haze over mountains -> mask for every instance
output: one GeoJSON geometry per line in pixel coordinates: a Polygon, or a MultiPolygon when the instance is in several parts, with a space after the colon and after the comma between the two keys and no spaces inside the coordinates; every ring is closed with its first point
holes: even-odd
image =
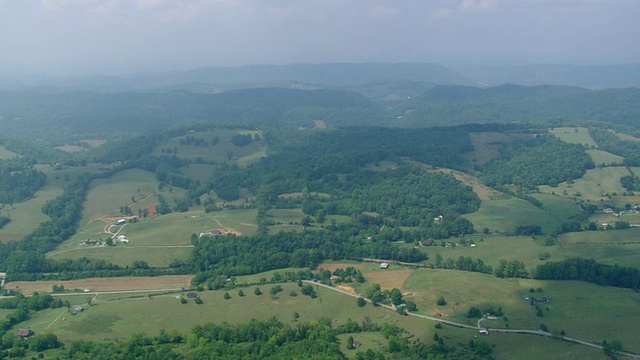
{"type": "Polygon", "coordinates": [[[596,120],[636,126],[640,120],[640,64],[619,66],[534,65],[519,67],[462,67],[457,70],[434,64],[335,63],[331,64],[263,65],[235,67],[209,67],[183,71],[138,74],[126,76],[104,76],[39,79],[24,80],[20,82],[0,81],[0,116],[5,136],[32,137],[52,139],[56,137],[51,131],[38,130],[54,127],[60,136],[112,133],[142,132],[193,123],[230,124],[254,127],[314,127],[318,119],[329,127],[362,126],[424,127],[472,123],[503,123],[536,120],[596,120]]]}
{"type": "Polygon", "coordinates": [[[332,63],[326,64],[257,65],[230,67],[205,67],[187,70],[142,73],[118,76],[106,76],[98,75],[60,78],[50,77],[12,78],[7,77],[0,79],[0,90],[40,90],[44,91],[85,90],[104,92],[185,90],[197,92],[218,92],[224,90],[251,87],[290,87],[303,89],[324,88],[351,88],[359,86],[383,83],[414,82],[435,85],[495,86],[503,84],[532,85],[567,85],[592,89],[611,88],[640,87],[640,64],[590,66],[565,64],[535,64],[520,66],[482,66],[468,65],[446,66],[424,63],[332,63]]]}

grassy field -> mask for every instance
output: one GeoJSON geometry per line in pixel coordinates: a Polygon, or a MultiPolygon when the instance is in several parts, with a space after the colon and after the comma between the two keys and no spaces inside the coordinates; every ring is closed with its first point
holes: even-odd
{"type": "Polygon", "coordinates": [[[261,131],[247,131],[225,130],[220,129],[212,131],[194,132],[187,135],[197,138],[202,138],[210,144],[212,140],[218,137],[219,141],[213,146],[206,146],[184,145],[180,144],[180,140],[186,138],[186,135],[173,138],[158,146],[153,152],[154,155],[163,155],[162,149],[176,149],[178,157],[190,160],[195,160],[200,157],[204,162],[223,163],[235,163],[241,166],[245,166],[258,160],[263,156],[266,156],[266,146],[262,140],[254,141],[247,146],[239,147],[232,144],[230,140],[235,134],[249,134],[262,136],[261,131]]]}
{"type": "Polygon", "coordinates": [[[494,132],[483,132],[479,133],[474,133],[470,134],[471,138],[471,142],[474,148],[473,152],[466,154],[467,161],[482,165],[500,156],[499,150],[500,146],[500,143],[508,141],[509,137],[507,134],[494,132]]]}
{"type": "Polygon", "coordinates": [[[67,250],[48,254],[48,258],[55,260],[68,259],[75,259],[83,257],[98,260],[104,260],[119,266],[131,266],[133,262],[139,260],[146,261],[150,267],[167,267],[174,259],[184,260],[188,259],[193,248],[189,245],[185,245],[180,247],[152,247],[121,244],[113,247],[87,247],[67,250]]]}
{"type": "MultiPolygon", "coordinates": [[[[120,216],[119,207],[133,205],[132,198],[138,201],[149,196],[153,196],[158,190],[158,182],[155,177],[155,174],[139,169],[131,169],[119,172],[106,179],[98,179],[92,182],[84,205],[83,218],[83,223],[89,222],[99,216],[108,216],[115,217],[120,216]]],[[[162,195],[167,199],[172,196],[167,193],[162,195]]]]}
{"type": "Polygon", "coordinates": [[[16,153],[6,149],[3,145],[0,145],[0,159],[10,159],[16,156],[18,155],[16,153]]]}
{"type": "Polygon", "coordinates": [[[212,177],[215,171],[215,165],[207,164],[200,164],[192,163],[186,166],[185,166],[180,169],[185,176],[194,180],[198,180],[202,182],[209,181],[212,177]]]}
{"type": "Polygon", "coordinates": [[[256,232],[255,218],[258,210],[252,209],[247,210],[225,210],[206,214],[201,209],[182,213],[173,213],[144,219],[136,223],[128,223],[122,227],[119,234],[124,235],[131,241],[127,244],[118,244],[112,247],[100,247],[85,245],[80,245],[80,241],[88,238],[105,240],[111,235],[104,233],[104,228],[108,223],[101,221],[95,221],[81,228],[79,232],[48,255],[54,259],[79,258],[85,256],[89,258],[107,260],[119,265],[130,265],[135,260],[144,260],[151,266],[167,267],[173,259],[187,259],[192,249],[190,239],[192,234],[198,234],[214,229],[229,229],[242,234],[250,235],[256,232]]]}
{"type": "Polygon", "coordinates": [[[563,221],[569,220],[582,212],[577,203],[573,200],[548,194],[530,194],[543,204],[542,208],[558,220],[563,221]]]}
{"type": "Polygon", "coordinates": [[[51,293],[54,285],[62,286],[69,291],[77,290],[82,291],[86,289],[93,291],[144,290],[153,290],[172,289],[189,288],[193,275],[168,275],[167,276],[147,277],[96,278],[76,280],[60,281],[18,281],[5,284],[5,289],[19,289],[24,295],[30,295],[34,292],[46,292],[51,293]]]}
{"type": "MultiPolygon", "coordinates": [[[[74,176],[79,173],[78,168],[58,169],[54,169],[49,166],[38,166],[37,169],[43,172],[48,176],[44,186],[37,191],[32,198],[25,202],[12,204],[14,206],[4,205],[0,210],[0,215],[6,215],[11,217],[12,221],[0,230],[0,241],[7,241],[20,239],[37,228],[43,222],[49,220],[49,217],[42,213],[41,209],[47,201],[51,200],[62,194],[64,188],[69,182],[74,176]]],[[[84,170],[92,171],[92,167],[88,167],[84,170]]]]}
{"type": "Polygon", "coordinates": [[[565,127],[556,128],[550,129],[550,132],[561,140],[567,143],[580,144],[589,147],[597,147],[597,144],[590,135],[587,128],[579,127],[571,128],[565,127]]]}
{"type": "Polygon", "coordinates": [[[640,138],[635,137],[627,134],[618,132],[614,132],[616,136],[618,136],[621,140],[628,141],[640,142],[640,138]]]}
{"type": "MultiPolygon", "coordinates": [[[[184,333],[188,332],[193,325],[208,322],[220,323],[225,321],[231,323],[247,322],[252,319],[267,319],[274,316],[284,322],[294,323],[293,313],[300,313],[299,322],[313,321],[321,317],[331,317],[337,324],[350,318],[356,321],[362,321],[366,316],[377,322],[391,322],[400,323],[403,318],[389,311],[371,306],[357,307],[356,299],[322,288],[317,288],[318,296],[315,300],[301,294],[297,284],[282,284],[284,290],[274,299],[269,294],[270,285],[260,286],[263,295],[257,297],[254,293],[255,287],[244,288],[245,297],[238,296],[238,289],[230,291],[231,299],[227,300],[223,299],[224,291],[210,291],[197,293],[205,303],[198,305],[191,300],[186,304],[180,304],[175,293],[151,298],[140,295],[103,302],[101,296],[97,297],[98,303],[94,306],[85,306],[85,311],[72,317],[66,310],[55,309],[39,312],[21,326],[32,328],[37,333],[46,330],[56,333],[62,341],[82,339],[86,340],[119,339],[138,333],[157,334],[160,329],[175,330],[184,333]],[[295,297],[289,296],[292,290],[299,294],[295,297]]],[[[65,297],[73,304],[87,304],[87,294],[65,297]]],[[[432,329],[425,333],[425,337],[433,334],[433,326],[428,326],[432,329]]]]}
{"type": "Polygon", "coordinates": [[[600,165],[609,166],[615,164],[622,164],[623,157],[616,155],[610,153],[602,150],[596,149],[590,149],[586,151],[590,156],[596,165],[600,165]]]}
{"type": "Polygon", "coordinates": [[[406,294],[405,298],[416,303],[421,314],[440,317],[446,319],[460,322],[475,326],[478,319],[467,319],[466,315],[470,307],[474,306],[480,309],[491,306],[496,310],[501,307],[508,318],[508,323],[501,318],[492,322],[490,327],[499,327],[524,328],[536,329],[537,325],[523,298],[520,294],[521,290],[518,281],[506,279],[499,279],[491,275],[450,270],[419,269],[413,271],[401,289],[406,294]],[[440,296],[444,297],[448,304],[438,307],[437,302],[440,296]]]}
{"type": "MultiPolygon", "coordinates": [[[[462,256],[474,259],[482,259],[484,263],[495,268],[499,263],[501,259],[510,260],[522,260],[529,270],[542,262],[539,260],[540,254],[554,250],[552,248],[543,246],[530,237],[522,236],[480,235],[465,237],[466,242],[475,242],[476,247],[466,246],[453,246],[442,247],[438,241],[435,242],[436,245],[421,248],[429,257],[428,264],[434,265],[436,255],[440,255],[445,259],[451,259],[455,260],[462,256]]],[[[459,239],[449,239],[447,242],[459,243],[459,239]]]]}
{"type": "Polygon", "coordinates": [[[470,186],[480,199],[484,201],[493,200],[504,199],[509,197],[509,196],[485,185],[480,179],[469,174],[454,170],[448,169],[443,169],[442,168],[435,170],[430,170],[430,172],[442,173],[449,174],[453,176],[465,186],[470,186]]]}
{"type": "MultiPolygon", "coordinates": [[[[274,300],[268,294],[271,285],[261,286],[263,295],[257,296],[253,293],[254,287],[244,288],[245,297],[238,296],[238,289],[230,291],[231,299],[223,300],[224,291],[210,291],[197,293],[203,300],[203,305],[197,305],[191,299],[183,306],[176,297],[181,294],[149,295],[145,293],[100,295],[93,302],[93,306],[87,306],[88,298],[86,294],[64,297],[73,304],[82,305],[86,311],[71,316],[66,309],[52,309],[39,312],[22,325],[38,333],[53,332],[64,342],[76,340],[119,340],[137,333],[156,334],[162,329],[187,333],[193,325],[209,322],[221,323],[225,321],[231,323],[246,322],[252,319],[267,319],[274,316],[281,321],[295,325],[296,321],[293,314],[297,312],[300,316],[297,322],[313,321],[323,317],[331,317],[336,327],[350,319],[361,323],[366,317],[379,324],[393,323],[407,330],[414,338],[428,344],[433,343],[433,335],[437,332],[448,344],[467,343],[477,335],[477,331],[461,329],[445,325],[440,329],[434,329],[435,321],[411,317],[403,317],[383,308],[367,305],[362,308],[357,307],[355,299],[320,287],[316,289],[319,295],[315,300],[301,295],[296,284],[282,284],[283,290],[274,300]],[[288,294],[293,290],[299,295],[294,297],[288,294]]],[[[497,358],[540,359],[542,348],[546,354],[545,359],[573,358],[565,354],[576,354],[592,359],[599,359],[597,351],[563,342],[534,336],[509,334],[493,334],[483,338],[496,346],[494,350],[497,358]],[[546,353],[547,349],[553,349],[553,353],[546,353]],[[556,353],[562,356],[553,357],[556,353]]],[[[358,352],[385,346],[387,342],[379,333],[353,334],[355,340],[362,342],[362,347],[346,352],[345,336],[339,338],[343,350],[348,357],[354,357],[358,352]]],[[[509,315],[509,323],[515,324],[516,319],[509,315]]],[[[512,284],[510,288],[517,288],[517,284],[512,284]]]]}
{"type": "Polygon", "coordinates": [[[590,170],[580,179],[576,180],[572,184],[566,183],[562,183],[557,187],[543,186],[539,186],[540,192],[545,193],[554,194],[567,197],[576,197],[582,200],[599,201],[606,198],[605,194],[612,194],[614,193],[621,194],[625,192],[620,183],[620,177],[630,175],[625,167],[607,167],[605,168],[598,168],[590,170]]]}
{"type": "Polygon", "coordinates": [[[513,232],[517,226],[536,224],[541,226],[544,232],[549,232],[556,229],[561,222],[548,212],[536,207],[527,201],[516,198],[509,199],[484,201],[481,205],[479,210],[474,213],[462,215],[472,222],[476,230],[480,230],[486,227],[492,231],[505,232],[513,232]]]}
{"type": "Polygon", "coordinates": [[[543,317],[539,319],[552,331],[558,331],[565,330],[567,335],[588,341],[600,343],[604,340],[619,340],[623,342],[625,348],[636,353],[640,351],[640,343],[636,341],[638,330],[640,326],[640,293],[627,289],[622,289],[595,285],[582,282],[562,281],[547,281],[519,280],[521,289],[542,287],[543,291],[542,296],[550,298],[551,302],[541,306],[543,317]]]}

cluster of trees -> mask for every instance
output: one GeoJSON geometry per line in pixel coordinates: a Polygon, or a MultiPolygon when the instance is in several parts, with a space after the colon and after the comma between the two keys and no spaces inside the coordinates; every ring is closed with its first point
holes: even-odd
{"type": "Polygon", "coordinates": [[[18,158],[14,160],[0,160],[0,203],[10,205],[27,200],[32,197],[35,192],[45,183],[46,177],[43,172],[33,169],[30,163],[18,158]]]}
{"type": "Polygon", "coordinates": [[[189,145],[199,147],[199,146],[206,147],[210,145],[212,146],[216,145],[219,141],[219,136],[214,137],[210,142],[205,139],[202,137],[196,137],[193,135],[188,135],[183,138],[179,138],[179,143],[182,145],[189,145]]]}
{"type": "Polygon", "coordinates": [[[368,241],[354,235],[358,233],[350,226],[338,226],[333,232],[325,231],[283,232],[274,235],[266,234],[257,234],[253,236],[217,235],[214,240],[207,238],[198,239],[196,235],[191,236],[195,246],[190,262],[196,272],[204,272],[206,276],[195,278],[203,282],[218,275],[232,276],[250,274],[290,267],[301,268],[305,267],[314,268],[325,260],[375,258],[413,262],[418,262],[428,259],[425,254],[414,248],[401,248],[384,241],[368,241]]]}
{"type": "Polygon", "coordinates": [[[640,270],[634,268],[622,267],[617,265],[608,265],[599,263],[592,259],[574,258],[564,260],[555,262],[548,262],[537,266],[533,274],[533,278],[537,279],[554,280],[577,280],[595,283],[601,285],[635,289],[640,289],[640,270]]]}
{"type": "Polygon", "coordinates": [[[640,144],[636,142],[627,140],[623,140],[611,131],[595,128],[589,128],[589,134],[598,145],[599,148],[619,156],[623,156],[623,164],[629,166],[640,166],[640,144]]]}
{"type": "Polygon", "coordinates": [[[0,229],[6,225],[11,222],[11,218],[7,216],[0,216],[0,229]]]}
{"type": "Polygon", "coordinates": [[[510,144],[501,148],[501,157],[488,163],[482,170],[485,182],[490,186],[498,186],[506,184],[514,184],[524,189],[532,189],[539,185],[546,185],[557,186],[560,182],[578,179],[584,175],[587,169],[596,167],[582,145],[566,143],[550,135],[539,135],[528,139],[519,139],[510,144]]]}
{"type": "Polygon", "coordinates": [[[474,260],[470,257],[461,256],[456,260],[449,258],[445,259],[439,254],[437,254],[435,260],[435,267],[445,269],[453,269],[457,270],[474,272],[487,273],[491,273],[494,269],[490,266],[485,264],[483,260],[479,258],[474,260]]]}

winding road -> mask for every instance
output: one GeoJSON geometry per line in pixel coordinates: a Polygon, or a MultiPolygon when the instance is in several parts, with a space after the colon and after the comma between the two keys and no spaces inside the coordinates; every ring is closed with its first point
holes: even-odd
{"type": "MultiPolygon", "coordinates": [[[[407,315],[439,322],[445,324],[461,328],[477,330],[485,329],[489,332],[500,333],[513,333],[543,336],[574,343],[587,346],[601,350],[603,349],[602,345],[570,337],[555,334],[541,330],[519,329],[484,328],[480,326],[482,319],[478,321],[478,326],[474,326],[447,320],[437,317],[430,316],[407,312],[407,315]]],[[[319,286],[356,298],[362,298],[371,304],[371,300],[365,298],[359,295],[318,282],[308,280],[304,280],[303,282],[319,286]]],[[[636,359],[640,359],[640,355],[624,351],[620,351],[616,354],[636,359]]],[[[395,307],[383,304],[378,304],[378,306],[395,311],[395,307]]]]}

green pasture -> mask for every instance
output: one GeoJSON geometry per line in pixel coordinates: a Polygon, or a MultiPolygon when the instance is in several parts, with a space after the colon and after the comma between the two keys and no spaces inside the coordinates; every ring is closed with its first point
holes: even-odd
{"type": "Polygon", "coordinates": [[[541,360],[539,359],[558,360],[586,359],[593,360],[605,360],[610,359],[601,350],[551,338],[531,335],[517,334],[492,333],[482,339],[495,346],[493,353],[496,359],[541,360]]]}
{"type": "MultiPolygon", "coordinates": [[[[100,215],[121,216],[119,209],[123,206],[129,206],[133,208],[135,204],[132,201],[132,197],[137,201],[141,200],[158,192],[158,182],[153,173],[138,169],[130,169],[113,174],[110,178],[104,179],[97,179],[92,182],[84,206],[83,217],[83,221],[88,221],[100,215]]],[[[171,196],[168,191],[162,194],[169,203],[171,196]]]]}
{"type": "Polygon", "coordinates": [[[214,229],[231,228],[245,235],[252,235],[258,230],[254,222],[258,211],[254,209],[226,210],[206,214],[201,209],[182,213],[172,213],[143,219],[135,223],[128,223],[123,226],[117,226],[100,220],[96,220],[82,226],[77,233],[48,255],[55,259],[87,257],[91,258],[108,260],[119,265],[129,265],[135,260],[143,260],[148,262],[150,266],[167,266],[174,258],[187,259],[192,248],[181,247],[177,248],[171,246],[186,246],[191,244],[191,234],[199,234],[214,229]],[[105,240],[111,236],[104,232],[105,226],[110,227],[111,231],[124,235],[131,241],[127,244],[118,244],[113,247],[96,247],[89,245],[80,245],[81,240],[92,239],[100,239],[105,240]]]}
{"type": "Polygon", "coordinates": [[[168,140],[154,149],[153,154],[158,156],[165,155],[161,149],[177,149],[177,156],[184,159],[193,160],[200,158],[202,161],[210,163],[235,163],[241,166],[245,166],[256,161],[261,157],[266,155],[266,146],[263,140],[255,141],[248,145],[243,147],[238,147],[232,144],[230,140],[235,134],[257,134],[262,137],[261,131],[247,131],[225,130],[221,129],[219,130],[196,132],[192,132],[187,134],[196,138],[202,138],[211,143],[212,139],[219,137],[219,142],[213,146],[204,146],[184,145],[180,144],[180,139],[184,139],[187,135],[177,137],[168,140]]]}
{"type": "Polygon", "coordinates": [[[522,295],[526,296],[528,288],[542,288],[543,292],[532,295],[538,297],[545,297],[552,300],[547,304],[539,305],[543,313],[540,321],[548,327],[550,331],[557,332],[564,330],[567,336],[587,341],[600,343],[604,340],[619,340],[623,342],[625,348],[636,353],[640,352],[640,345],[637,341],[637,336],[640,326],[640,293],[632,290],[609,287],[575,281],[551,281],[519,280],[522,295]]]}
{"type": "Polygon", "coordinates": [[[204,182],[209,181],[212,177],[215,171],[215,165],[207,164],[200,164],[192,163],[185,166],[180,169],[184,175],[191,179],[195,180],[199,180],[200,182],[204,182]]]}
{"type": "Polygon", "coordinates": [[[640,268],[640,243],[629,243],[627,244],[560,244],[552,247],[549,252],[551,256],[550,260],[561,260],[565,258],[579,257],[593,259],[598,262],[610,265],[616,264],[627,267],[640,268]]]}
{"type": "Polygon", "coordinates": [[[640,228],[629,228],[631,229],[618,230],[588,231],[568,233],[561,235],[559,242],[561,244],[597,244],[610,245],[633,244],[640,244],[640,228]]]}
{"type": "Polygon", "coordinates": [[[272,209],[267,212],[268,219],[273,221],[277,223],[286,224],[292,223],[293,224],[297,223],[301,223],[302,219],[306,217],[306,216],[299,207],[295,209],[272,209]]]}
{"type": "Polygon", "coordinates": [[[622,194],[625,190],[620,183],[621,177],[630,175],[625,167],[619,166],[617,167],[596,168],[587,171],[585,175],[580,179],[576,180],[572,183],[563,182],[556,187],[546,186],[547,185],[539,186],[539,190],[543,193],[554,194],[566,197],[575,197],[582,200],[598,201],[608,194],[622,194]]]}
{"type": "Polygon", "coordinates": [[[0,159],[10,159],[18,155],[16,153],[6,149],[3,145],[0,145],[0,159]]]}
{"type": "Polygon", "coordinates": [[[474,228],[478,231],[486,227],[492,231],[503,232],[513,232],[518,225],[540,225],[545,233],[551,232],[557,228],[560,223],[558,219],[548,212],[533,205],[527,201],[515,197],[509,199],[491,200],[482,202],[479,210],[470,214],[462,215],[474,224],[474,228]]]}
{"type": "Polygon", "coordinates": [[[177,247],[160,247],[138,246],[126,244],[120,244],[111,247],[107,246],[91,246],[77,247],[72,249],[52,252],[47,256],[53,260],[68,259],[73,259],[85,257],[90,259],[103,260],[121,266],[131,266],[134,261],[139,260],[146,261],[150,267],[168,267],[171,262],[175,259],[185,260],[188,259],[193,249],[191,246],[177,247]]]}
{"type": "Polygon", "coordinates": [[[256,274],[240,276],[236,276],[236,283],[241,284],[249,284],[260,283],[262,279],[266,279],[266,281],[270,281],[274,274],[278,273],[283,274],[287,272],[295,272],[304,271],[308,268],[285,268],[283,269],[273,270],[256,274]]]}
{"type": "Polygon", "coordinates": [[[478,236],[465,237],[465,241],[475,243],[476,247],[468,246],[451,246],[451,243],[459,243],[459,239],[452,239],[446,240],[447,246],[445,247],[440,246],[440,241],[436,240],[434,245],[419,248],[428,255],[428,264],[435,265],[435,260],[437,254],[441,255],[445,259],[457,260],[460,256],[469,257],[473,259],[481,259],[486,264],[496,268],[502,259],[510,261],[515,260],[523,261],[529,270],[542,262],[538,259],[542,253],[549,252],[552,248],[541,245],[531,237],[523,236],[512,236],[490,235],[478,236]]]}
{"type": "Polygon", "coordinates": [[[628,134],[618,132],[614,132],[616,136],[618,136],[621,140],[628,141],[640,142],[640,138],[638,138],[628,134]]]}
{"type": "Polygon", "coordinates": [[[509,135],[503,133],[493,132],[483,132],[479,133],[470,133],[471,140],[474,150],[464,155],[470,163],[484,164],[500,156],[500,144],[504,142],[508,142],[510,139],[509,135]]]}
{"type": "Polygon", "coordinates": [[[11,206],[7,204],[0,208],[0,215],[5,215],[11,217],[12,221],[0,229],[0,240],[4,241],[20,239],[37,228],[41,223],[51,219],[42,212],[42,208],[47,201],[54,199],[63,193],[63,189],[65,185],[65,181],[52,175],[53,170],[49,167],[38,170],[45,171],[47,178],[45,185],[38,190],[31,199],[21,203],[15,203],[11,206]]]}
{"type": "Polygon", "coordinates": [[[601,150],[597,149],[590,149],[586,151],[596,165],[602,165],[607,166],[615,164],[621,164],[624,158],[620,156],[601,150]]]}
{"type": "MultiPolygon", "coordinates": [[[[299,322],[308,322],[324,317],[331,317],[337,325],[349,319],[360,322],[367,316],[377,323],[393,322],[401,326],[404,318],[390,311],[368,305],[360,309],[356,304],[356,299],[321,287],[316,288],[319,297],[313,299],[300,293],[300,289],[295,283],[281,284],[284,290],[273,299],[268,292],[273,285],[259,286],[263,294],[259,296],[254,294],[255,286],[242,288],[246,296],[240,297],[237,289],[229,291],[232,299],[226,300],[222,297],[225,291],[198,292],[198,296],[202,298],[204,304],[198,305],[190,298],[187,304],[181,304],[174,293],[151,298],[134,294],[132,298],[98,303],[93,306],[85,306],[85,311],[72,316],[66,309],[51,309],[35,313],[31,319],[20,325],[30,328],[37,333],[47,331],[53,332],[64,342],[82,339],[87,340],[115,340],[125,338],[137,333],[156,334],[162,329],[187,333],[194,325],[210,322],[220,323],[225,322],[234,323],[247,322],[253,319],[267,319],[274,316],[284,322],[294,324],[294,312],[300,313],[299,322]],[[289,295],[292,290],[298,294],[294,297],[289,295]]],[[[72,303],[86,304],[91,295],[78,295],[72,303]]],[[[426,335],[433,334],[432,322],[423,319],[422,324],[428,328],[426,335]]]]}
{"type": "Polygon", "coordinates": [[[542,208],[558,220],[562,221],[566,221],[583,212],[574,200],[548,194],[530,194],[542,203],[542,208]]]}
{"type": "Polygon", "coordinates": [[[506,323],[501,317],[491,323],[490,327],[501,328],[507,327],[516,328],[536,329],[537,325],[535,319],[527,307],[523,297],[519,295],[520,289],[517,281],[506,279],[499,279],[492,275],[452,270],[430,269],[419,269],[413,271],[404,284],[402,291],[410,293],[404,297],[416,303],[420,314],[435,316],[440,312],[441,318],[477,326],[477,319],[467,319],[466,315],[469,309],[474,306],[480,309],[492,306],[496,311],[500,306],[508,319],[506,323]],[[437,301],[442,295],[448,304],[438,307],[437,301]]]}
{"type": "Polygon", "coordinates": [[[340,344],[340,351],[350,359],[355,359],[358,353],[363,353],[370,349],[374,351],[386,351],[388,344],[388,340],[379,332],[364,332],[360,333],[344,334],[336,336],[340,344]],[[354,349],[347,349],[347,341],[350,336],[353,338],[354,342],[359,341],[362,345],[354,349]]]}
{"type": "Polygon", "coordinates": [[[474,242],[477,246],[451,246],[451,242],[459,244],[459,239],[450,239],[446,241],[447,247],[440,246],[440,241],[435,241],[435,245],[419,248],[429,256],[427,264],[435,265],[435,259],[438,254],[445,259],[457,260],[461,256],[480,259],[486,264],[491,266],[495,269],[501,259],[524,261],[526,268],[530,271],[546,260],[539,260],[544,257],[548,261],[560,261],[564,259],[576,257],[591,258],[605,264],[625,266],[638,268],[640,263],[640,229],[634,228],[624,230],[586,231],[562,234],[559,238],[558,244],[551,246],[545,246],[531,237],[519,236],[478,235],[465,237],[466,242],[474,242]]]}
{"type": "Polygon", "coordinates": [[[597,144],[590,135],[587,128],[579,127],[562,127],[550,129],[550,132],[561,140],[567,143],[576,144],[580,144],[589,147],[597,147],[597,144]]]}
{"type": "MultiPolygon", "coordinates": [[[[32,318],[20,325],[38,333],[53,332],[64,342],[79,340],[120,340],[138,333],[154,335],[162,329],[186,334],[194,325],[209,322],[219,323],[226,322],[233,323],[246,322],[252,319],[267,319],[274,316],[284,322],[295,325],[294,312],[300,314],[298,322],[306,322],[329,316],[336,326],[350,319],[361,323],[366,317],[378,324],[393,323],[403,328],[415,339],[428,344],[433,343],[433,334],[437,332],[447,344],[467,343],[478,335],[477,330],[467,330],[445,325],[438,329],[434,327],[435,321],[409,316],[400,316],[389,310],[369,304],[361,308],[357,307],[355,298],[320,287],[314,286],[319,296],[315,300],[301,294],[299,287],[294,283],[281,284],[284,290],[273,299],[268,293],[273,284],[260,285],[263,295],[254,295],[256,285],[230,290],[231,300],[223,299],[224,291],[198,292],[204,303],[198,306],[190,298],[187,304],[180,304],[177,293],[170,294],[138,293],[99,295],[91,307],[86,304],[93,294],[81,294],[64,297],[74,305],[84,305],[84,312],[72,316],[66,309],[50,309],[34,313],[32,318]],[[237,294],[240,289],[246,294],[243,298],[237,294]],[[289,295],[292,290],[298,294],[294,297],[289,295]]],[[[541,287],[544,292],[536,294],[552,298],[550,310],[542,309],[545,315],[541,320],[553,331],[560,321],[568,335],[587,340],[607,321],[604,317],[618,314],[619,310],[609,309],[601,313],[601,321],[594,320],[592,329],[577,329],[581,322],[580,313],[565,300],[584,302],[587,309],[591,310],[606,297],[594,299],[589,294],[608,295],[608,289],[601,292],[597,286],[576,282],[566,289],[562,286],[567,282],[545,282],[530,280],[505,280],[486,275],[453,271],[420,269],[413,272],[402,291],[414,292],[404,298],[418,302],[421,314],[436,309],[442,313],[462,313],[462,306],[482,306],[486,304],[502,306],[508,321],[502,318],[482,325],[493,327],[535,327],[535,320],[525,304],[524,296],[529,296],[528,289],[541,287]],[[444,306],[435,306],[436,298],[444,295],[448,303],[444,306]],[[460,301],[455,310],[451,310],[455,303],[460,301]],[[559,319],[560,314],[570,321],[559,319]],[[576,318],[577,326],[570,320],[576,318]]],[[[601,351],[549,338],[528,335],[492,333],[482,339],[494,345],[494,354],[499,358],[538,359],[590,358],[600,359],[601,351]]],[[[346,351],[346,335],[339,337],[342,351],[350,358],[367,349],[386,345],[384,338],[378,333],[353,334],[354,340],[362,341],[362,348],[346,351]]],[[[633,310],[634,321],[625,328],[629,330],[625,336],[620,336],[615,332],[602,334],[608,339],[619,339],[632,351],[631,341],[627,339],[635,334],[635,315],[639,310],[633,310]]],[[[622,298],[625,307],[637,301],[638,294],[614,288],[612,303],[622,298]],[[625,301],[630,293],[634,296],[625,301]]],[[[476,321],[461,320],[475,325],[476,321]]]]}

